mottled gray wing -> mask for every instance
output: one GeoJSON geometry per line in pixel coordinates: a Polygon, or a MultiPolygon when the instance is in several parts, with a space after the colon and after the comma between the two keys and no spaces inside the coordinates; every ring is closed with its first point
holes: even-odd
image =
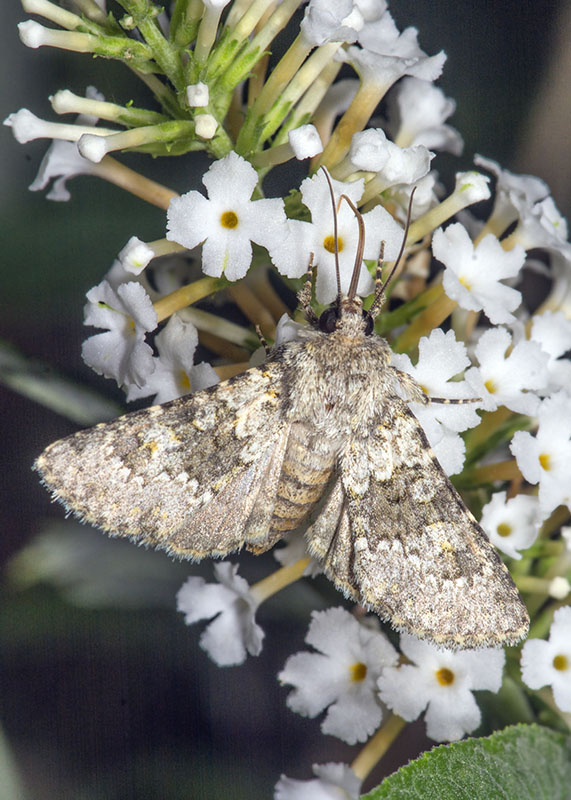
{"type": "Polygon", "coordinates": [[[274,544],[276,537],[268,537],[268,514],[275,499],[290,427],[280,411],[281,362],[270,362],[196,394],[130,414],[60,440],[48,447],[34,465],[54,497],[81,519],[99,527],[114,536],[127,536],[138,542],[166,549],[171,554],[198,559],[208,555],[220,556],[246,545],[259,552],[274,544]]]}
{"type": "Polygon", "coordinates": [[[398,629],[452,648],[471,648],[516,642],[526,635],[529,624],[528,615],[509,573],[492,544],[442,470],[417,419],[403,402],[395,398],[386,414],[380,418],[368,439],[352,439],[339,461],[340,476],[320,516],[308,532],[309,551],[322,561],[326,573],[346,595],[374,611],[398,629]]]}

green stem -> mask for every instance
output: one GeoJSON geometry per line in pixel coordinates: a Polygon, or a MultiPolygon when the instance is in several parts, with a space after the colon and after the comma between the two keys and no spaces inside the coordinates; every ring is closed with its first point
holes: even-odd
{"type": "Polygon", "coordinates": [[[172,14],[169,34],[171,42],[174,46],[180,49],[184,48],[193,42],[196,37],[200,20],[204,10],[204,5],[202,0],[176,0],[175,6],[172,14]]]}
{"type": "Polygon", "coordinates": [[[328,63],[333,60],[334,54],[341,48],[341,43],[334,42],[320,47],[314,51],[297,72],[285,90],[266,115],[266,123],[260,138],[261,143],[267,140],[279,127],[291,109],[301,97],[311,86],[328,63]]]}
{"type": "Polygon", "coordinates": [[[319,127],[314,118],[315,113],[336,77],[342,66],[341,62],[330,61],[307,90],[288,119],[281,127],[274,140],[274,144],[279,145],[288,142],[288,132],[312,120],[318,129],[323,141],[328,139],[330,130],[325,131],[319,127]]]}
{"type": "Polygon", "coordinates": [[[86,114],[110,121],[118,123],[126,127],[133,127],[157,124],[162,122],[169,121],[169,117],[160,113],[140,108],[122,106],[114,103],[92,99],[76,95],[68,90],[60,90],[50,99],[53,109],[59,114],[67,113],[86,114]]]}
{"type": "Polygon", "coordinates": [[[161,32],[156,19],[160,9],[148,0],[117,0],[132,18],[134,24],[138,29],[152,51],[154,59],[173,85],[180,91],[184,90],[183,71],[178,49],[171,45],[161,32]]]}
{"type": "Polygon", "coordinates": [[[182,110],[173,91],[160,80],[157,76],[147,73],[142,72],[134,67],[130,66],[133,72],[150,90],[168,116],[175,119],[185,118],[182,110]]]}
{"type": "Polygon", "coordinates": [[[261,132],[265,115],[271,109],[307,56],[311,48],[303,37],[299,34],[274,69],[249,112],[237,142],[237,151],[247,153],[255,149],[256,142],[261,132]]]}
{"type": "Polygon", "coordinates": [[[207,60],[217,35],[219,23],[222,11],[221,7],[206,6],[199,27],[194,53],[195,59],[198,65],[203,66],[207,60]]]}

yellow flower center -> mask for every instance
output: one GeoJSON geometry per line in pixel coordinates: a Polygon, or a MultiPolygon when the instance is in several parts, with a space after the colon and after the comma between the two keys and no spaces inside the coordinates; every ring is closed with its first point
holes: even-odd
{"type": "Polygon", "coordinates": [[[495,382],[491,379],[488,379],[484,384],[485,387],[490,394],[493,394],[497,392],[497,386],[495,382]]]}
{"type": "Polygon", "coordinates": [[[237,227],[239,222],[238,217],[234,211],[226,211],[221,214],[220,221],[223,228],[233,229],[237,227]]]}
{"type": "Polygon", "coordinates": [[[179,378],[178,382],[180,387],[190,392],[191,386],[190,380],[188,374],[183,370],[179,370],[179,378]]]}
{"type": "MultiPolygon", "coordinates": [[[[331,235],[327,235],[323,241],[323,245],[326,250],[331,253],[335,253],[335,238],[331,235]]],[[[343,249],[343,241],[341,237],[338,237],[338,252],[341,252],[343,249]]]]}
{"type": "Polygon", "coordinates": [[[436,672],[436,676],[438,683],[442,686],[449,686],[454,682],[455,678],[454,674],[449,668],[443,667],[436,672]]]}
{"type": "Polygon", "coordinates": [[[544,453],[539,456],[539,462],[541,466],[544,470],[549,471],[550,469],[550,455],[546,453],[544,453]]]}
{"type": "Polygon", "coordinates": [[[554,657],[553,662],[553,666],[556,670],[561,671],[565,671],[569,669],[569,661],[566,655],[559,654],[554,657]]]}
{"type": "Polygon", "coordinates": [[[459,280],[459,281],[463,287],[464,286],[469,292],[471,289],[471,284],[466,277],[460,275],[459,280]]]}
{"type": "Polygon", "coordinates": [[[367,666],[361,662],[359,662],[350,666],[350,674],[352,682],[360,682],[364,680],[366,676],[367,672],[367,666]]]}
{"type": "Polygon", "coordinates": [[[500,523],[497,527],[497,534],[501,537],[509,537],[512,532],[512,527],[506,523],[500,523]]]}

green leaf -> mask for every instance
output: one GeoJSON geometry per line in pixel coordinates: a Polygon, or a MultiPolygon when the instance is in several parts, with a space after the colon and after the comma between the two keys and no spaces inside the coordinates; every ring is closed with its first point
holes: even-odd
{"type": "Polygon", "coordinates": [[[448,745],[439,746],[400,769],[367,794],[362,796],[362,800],[457,800],[569,800],[571,788],[571,737],[536,725],[519,724],[505,729],[486,738],[466,740],[448,745]]]}

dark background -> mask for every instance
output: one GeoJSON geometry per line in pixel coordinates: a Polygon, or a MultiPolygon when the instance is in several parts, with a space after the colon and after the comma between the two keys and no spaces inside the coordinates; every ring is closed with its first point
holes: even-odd
{"type": "MultiPolygon", "coordinates": [[[[217,669],[197,645],[201,626],[187,628],[175,610],[174,594],[188,573],[211,576],[211,564],[195,568],[115,542],[63,519],[62,508],[52,506],[29,467],[46,444],[78,428],[70,421],[0,385],[2,500],[0,647],[0,800],[104,799],[269,798],[280,773],[308,778],[312,762],[351,761],[359,750],[320,734],[319,721],[302,719],[285,708],[286,691],[274,679],[289,654],[301,649],[311,610],[341,601],[325,584],[300,583],[263,606],[257,617],[267,633],[262,654],[239,668],[217,669]],[[37,553],[24,565],[11,559],[50,522],[64,538],[60,554],[37,553]],[[51,570],[52,558],[61,586],[37,581],[38,572],[51,570]]],[[[568,84],[569,3],[540,1],[419,3],[394,0],[390,8],[399,27],[418,26],[420,44],[429,55],[443,48],[449,57],[439,84],[459,105],[451,122],[465,138],[465,155],[459,160],[439,156],[435,162],[445,173],[468,168],[476,151],[516,171],[535,173],[549,181],[562,214],[568,215],[570,202],[568,141],[571,124],[568,84]]],[[[131,234],[148,241],[164,235],[165,214],[107,184],[85,177],[71,181],[72,202],[56,204],[28,191],[47,145],[42,140],[19,146],[7,128],[2,128],[0,189],[2,257],[0,336],[27,356],[122,403],[119,392],[84,366],[80,357],[84,293],[100,280],[131,234]]],[[[92,82],[111,100],[146,103],[137,83],[121,65],[51,49],[29,50],[19,43],[15,24],[27,17],[15,2],[3,5],[1,119],[24,105],[45,119],[55,119],[46,97],[63,87],[81,93],[92,82]]],[[[196,187],[206,164],[198,158],[162,160],[121,156],[122,160],[181,192],[196,187]]],[[[374,778],[391,771],[427,745],[420,721],[401,737],[374,778]]],[[[241,574],[254,581],[276,567],[269,554],[259,559],[241,558],[241,574]]]]}

